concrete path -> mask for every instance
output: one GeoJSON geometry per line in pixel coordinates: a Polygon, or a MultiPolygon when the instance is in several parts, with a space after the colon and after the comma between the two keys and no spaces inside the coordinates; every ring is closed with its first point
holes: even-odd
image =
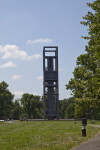
{"type": "MultiPolygon", "coordinates": [[[[100,150],[100,132],[96,137],[87,141],[72,149],[73,150],[100,150]]],[[[100,125],[88,125],[90,126],[99,127],[100,129],[100,125]]]]}

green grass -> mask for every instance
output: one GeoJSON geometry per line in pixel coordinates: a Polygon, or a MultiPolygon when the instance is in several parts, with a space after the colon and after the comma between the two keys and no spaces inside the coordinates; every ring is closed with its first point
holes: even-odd
{"type": "MultiPolygon", "coordinates": [[[[16,121],[13,123],[0,123],[0,150],[69,150],[73,147],[86,140],[95,136],[100,130],[99,128],[98,128],[87,126],[87,136],[82,138],[81,123],[79,120],[75,125],[73,121],[36,121],[24,122],[16,121]]],[[[100,122],[97,123],[100,124],[100,122]]]]}

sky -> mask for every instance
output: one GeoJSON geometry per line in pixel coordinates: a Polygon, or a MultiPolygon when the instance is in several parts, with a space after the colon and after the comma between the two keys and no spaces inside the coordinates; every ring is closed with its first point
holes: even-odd
{"type": "Polygon", "coordinates": [[[93,0],[0,0],[0,82],[5,81],[9,85],[9,89],[15,96],[15,98],[20,98],[23,93],[27,93],[43,96],[43,46],[58,46],[59,75],[59,100],[63,99],[68,98],[72,96],[70,90],[66,90],[65,86],[73,76],[73,72],[76,65],[76,61],[78,56],[85,53],[85,46],[87,45],[87,41],[86,41],[80,37],[88,34],[87,28],[79,23],[82,21],[82,16],[85,16],[90,9],[86,4],[88,2],[93,2],[93,0]]]}

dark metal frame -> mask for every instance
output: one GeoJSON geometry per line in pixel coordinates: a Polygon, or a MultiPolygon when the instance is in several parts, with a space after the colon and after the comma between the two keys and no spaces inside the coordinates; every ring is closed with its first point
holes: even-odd
{"type": "Polygon", "coordinates": [[[57,119],[59,119],[59,92],[58,75],[58,47],[49,46],[45,46],[43,49],[43,105],[44,115],[44,119],[52,120],[57,119]],[[53,56],[51,55],[49,56],[45,54],[48,53],[54,54],[53,56]]]}

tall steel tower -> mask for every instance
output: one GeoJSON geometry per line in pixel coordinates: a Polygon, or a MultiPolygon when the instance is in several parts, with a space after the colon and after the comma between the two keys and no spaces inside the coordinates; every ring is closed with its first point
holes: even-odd
{"type": "Polygon", "coordinates": [[[59,119],[59,91],[58,87],[59,89],[58,82],[58,47],[55,47],[47,46],[43,48],[43,95],[44,101],[43,105],[44,113],[44,119],[52,120],[57,119],[59,119]]]}

